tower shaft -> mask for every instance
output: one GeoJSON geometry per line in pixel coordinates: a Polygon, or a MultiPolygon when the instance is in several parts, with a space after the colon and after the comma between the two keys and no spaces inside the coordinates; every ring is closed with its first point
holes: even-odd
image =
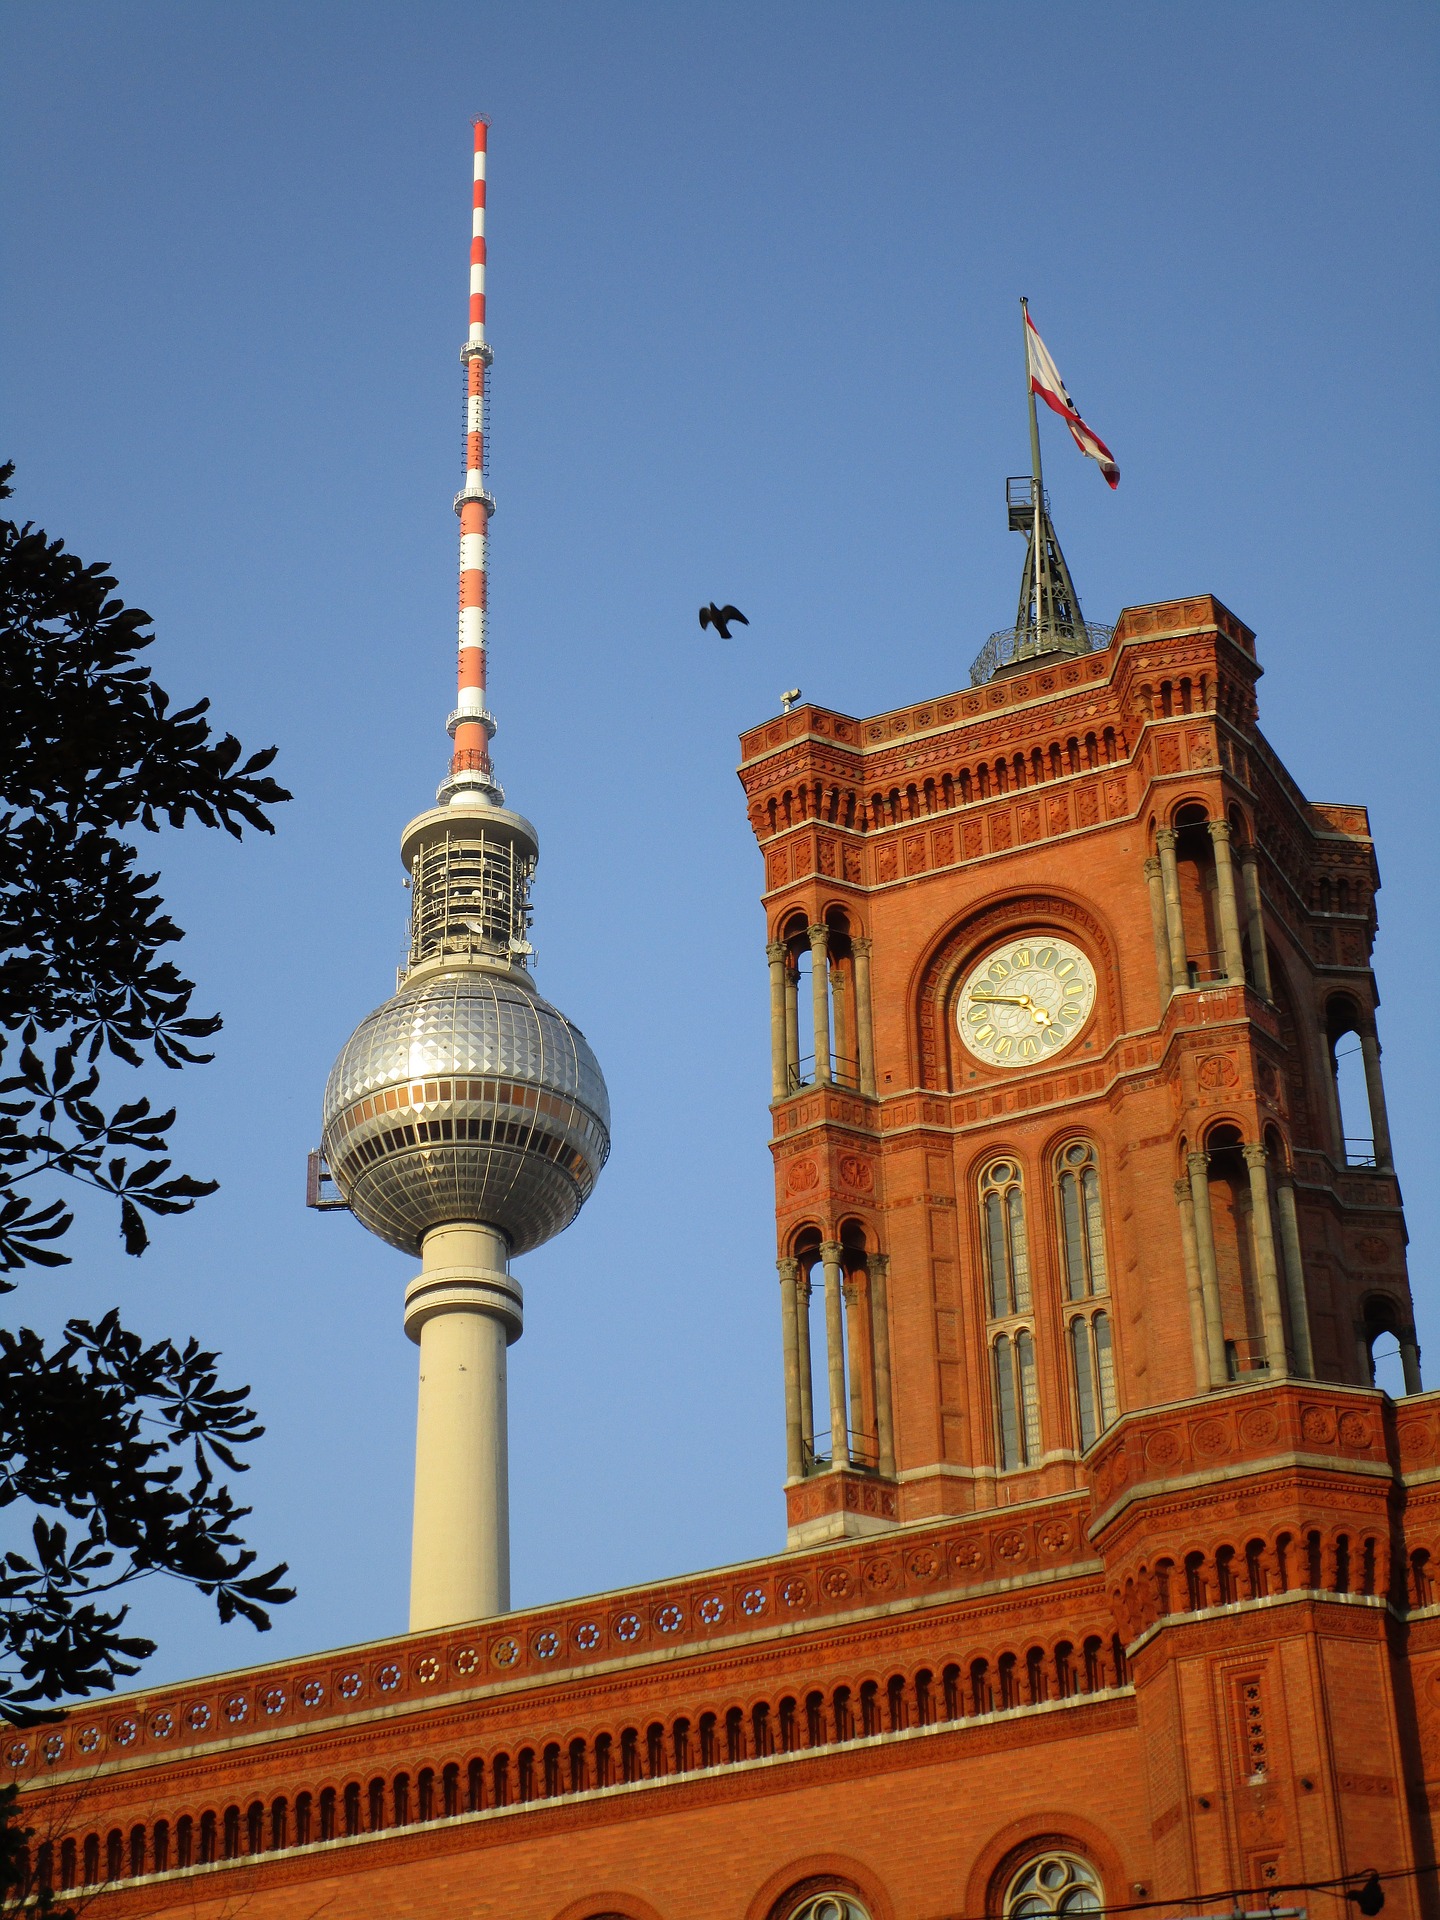
{"type": "Polygon", "coordinates": [[[424,1237],[421,1273],[406,1291],[405,1328],[420,1349],[409,1629],[414,1632],[505,1612],[510,1606],[507,1380],[507,1347],[521,1332],[521,1293],[508,1271],[508,1244],[498,1230],[466,1224],[438,1227],[424,1237]]]}

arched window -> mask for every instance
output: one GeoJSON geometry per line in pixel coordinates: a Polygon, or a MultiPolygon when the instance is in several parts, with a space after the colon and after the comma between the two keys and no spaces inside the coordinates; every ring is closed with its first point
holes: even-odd
{"type": "Polygon", "coordinates": [[[1031,1304],[1029,1260],[1021,1171],[1013,1161],[1000,1160],[987,1167],[981,1177],[981,1205],[985,1263],[991,1318],[1001,1319],[1029,1312],[1031,1304]]]}
{"type": "Polygon", "coordinates": [[[1002,1159],[991,1163],[981,1174],[979,1196],[987,1301],[992,1322],[1008,1323],[994,1332],[991,1345],[997,1450],[1002,1471],[1037,1463],[1042,1448],[1033,1332],[1028,1326],[1013,1324],[1017,1317],[1030,1314],[1032,1299],[1022,1171],[1013,1160],[1002,1159]]]}
{"type": "Polygon", "coordinates": [[[994,1377],[1000,1464],[1003,1471],[1037,1463],[1041,1453],[1041,1435],[1033,1337],[1028,1328],[1020,1328],[1013,1335],[1002,1333],[993,1342],[994,1377]]]}
{"type": "Polygon", "coordinates": [[[1015,1876],[1007,1890],[1003,1907],[1004,1920],[1052,1920],[1053,1916],[1097,1913],[1103,1906],[1103,1893],[1097,1874],[1089,1864],[1075,1855],[1048,1853],[1027,1863],[1015,1876]]]}
{"type": "Polygon", "coordinates": [[[1072,1303],[1108,1292],[1108,1275],[1099,1176],[1095,1150],[1091,1143],[1077,1140],[1062,1148],[1057,1160],[1058,1207],[1067,1297],[1072,1303]]]}
{"type": "Polygon", "coordinates": [[[786,1916],[786,1920],[871,1920],[868,1910],[849,1893],[838,1891],[824,1891],[808,1896],[786,1916]]]}

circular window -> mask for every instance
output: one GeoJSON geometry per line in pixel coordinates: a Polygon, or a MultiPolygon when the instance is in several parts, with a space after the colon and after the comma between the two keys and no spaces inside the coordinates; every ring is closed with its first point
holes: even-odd
{"type": "Polygon", "coordinates": [[[871,1920],[867,1910],[850,1895],[839,1892],[823,1892],[810,1897],[789,1916],[789,1920],[871,1920]]]}
{"type": "Polygon", "coordinates": [[[1051,1920],[1051,1916],[1092,1914],[1101,1910],[1103,1897],[1098,1877],[1090,1865],[1077,1857],[1063,1854],[1047,1854],[1029,1862],[1014,1878],[1007,1893],[1004,1905],[1005,1920],[1051,1920]]]}

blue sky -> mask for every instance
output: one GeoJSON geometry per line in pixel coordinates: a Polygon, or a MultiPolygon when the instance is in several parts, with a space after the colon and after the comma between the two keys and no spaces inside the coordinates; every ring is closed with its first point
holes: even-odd
{"type": "Polygon", "coordinates": [[[343,1217],[307,1214],[302,1185],[327,1067],[357,1020],[390,991],[405,932],[397,835],[443,774],[452,677],[471,115],[491,116],[490,322],[494,345],[492,702],[509,798],[539,826],[538,982],[595,1044],[615,1102],[615,1154],[579,1225],[523,1263],[527,1332],[511,1357],[515,1600],[527,1604],[769,1551],[781,1541],[783,1445],[767,1133],[768,1063],[760,869],[734,776],[737,731],[773,711],[785,686],[859,714],[960,686],[985,635],[1012,619],[1023,544],[1005,533],[1003,479],[1027,464],[1017,297],[1024,292],[1073,392],[1124,470],[1113,497],[1055,422],[1042,427],[1053,508],[1088,618],[1112,621],[1123,605],[1212,590],[1258,631],[1262,725],[1310,796],[1368,803],[1380,847],[1380,1018],[1423,1340],[1440,1370],[1436,1197],[1420,1150],[1434,1119],[1435,181],[1438,17],[1430,6],[563,5],[10,4],[0,85],[8,167],[3,413],[23,513],[117,570],[125,597],[155,615],[157,672],[177,698],[202,692],[248,745],[278,742],[291,804],[273,843],[170,836],[158,851],[201,1002],[226,1016],[217,1063],[178,1082],[185,1163],[224,1186],[136,1265],[97,1221],[77,1267],[16,1299],[43,1323],[123,1297],[135,1325],[201,1333],[251,1385],[269,1428],[248,1482],[258,1546],[293,1563],[302,1591],[267,1640],[215,1625],[191,1595],[149,1594],[138,1617],[164,1636],[154,1678],[344,1643],[404,1625],[416,1371],[399,1315],[407,1264],[343,1217]],[[753,622],[729,648],[699,638],[694,608],[713,595],[742,605],[753,622]]]}

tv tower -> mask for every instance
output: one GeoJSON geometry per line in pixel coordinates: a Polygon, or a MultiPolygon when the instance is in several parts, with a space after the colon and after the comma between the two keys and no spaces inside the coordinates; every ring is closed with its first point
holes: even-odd
{"type": "Polygon", "coordinates": [[[469,332],[461,353],[466,379],[466,471],[454,503],[460,522],[458,699],[448,723],[454,751],[436,803],[406,826],[400,848],[412,893],[409,955],[397,993],[362,1022],[337,1058],[324,1095],[322,1152],[344,1203],[370,1231],[422,1262],[405,1295],[404,1328],[420,1349],[410,1614],[412,1632],[502,1612],[509,1607],[509,1557],[506,1356],[522,1329],[522,1293],[508,1262],[568,1227],[589,1195],[609,1151],[609,1106],[603,1075],[583,1034],[538,994],[529,971],[530,883],[538,860],[538,837],[529,820],[507,808],[490,759],[495,722],[487,708],[487,530],[495,503],[486,488],[485,429],[491,350],[486,338],[485,235],[487,123],[475,122],[469,332]]]}

